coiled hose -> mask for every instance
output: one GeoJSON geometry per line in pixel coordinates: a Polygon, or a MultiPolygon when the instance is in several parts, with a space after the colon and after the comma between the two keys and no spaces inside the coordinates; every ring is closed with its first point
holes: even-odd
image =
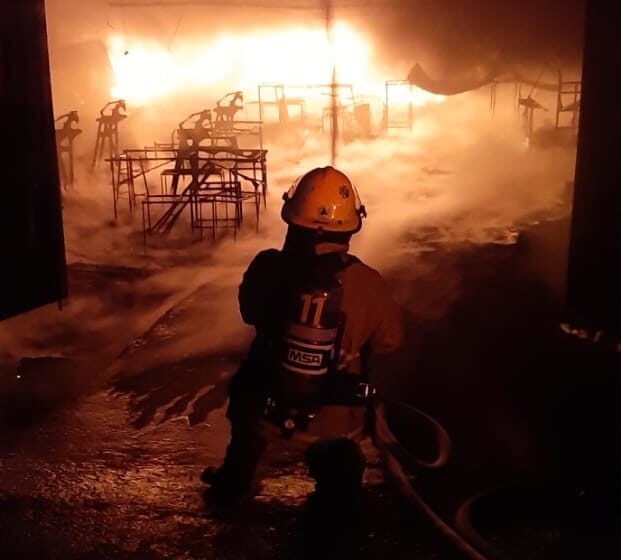
{"type": "Polygon", "coordinates": [[[404,497],[418,509],[432,524],[464,557],[474,560],[487,560],[489,559],[475,548],[441,518],[424,500],[416,491],[412,484],[412,476],[425,471],[436,470],[444,466],[450,457],[451,449],[451,440],[446,430],[434,419],[424,412],[408,404],[398,401],[388,401],[385,406],[380,404],[376,409],[376,444],[385,455],[387,469],[397,482],[404,497]],[[414,416],[422,420],[432,427],[436,442],[437,456],[432,460],[425,460],[415,456],[399,442],[389,427],[386,415],[386,407],[401,414],[406,414],[410,417],[414,416]]]}

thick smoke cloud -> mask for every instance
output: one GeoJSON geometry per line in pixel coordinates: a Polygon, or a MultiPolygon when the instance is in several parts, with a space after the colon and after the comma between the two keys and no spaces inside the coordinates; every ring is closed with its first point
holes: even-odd
{"type": "MultiPolygon", "coordinates": [[[[578,65],[581,59],[583,34],[584,0],[525,0],[521,2],[506,0],[475,0],[468,2],[457,0],[333,0],[335,18],[343,18],[356,23],[373,39],[382,54],[408,67],[417,62],[427,65],[437,72],[448,72],[495,61],[504,65],[527,64],[578,65]]],[[[53,46],[75,44],[102,38],[102,33],[113,31],[132,34],[144,30],[170,45],[182,34],[200,37],[223,28],[241,30],[297,21],[322,21],[322,2],[265,2],[250,0],[243,2],[170,2],[157,3],[132,0],[118,2],[61,0],[48,0],[47,5],[50,36],[53,46]]]]}
{"type": "Polygon", "coordinates": [[[490,0],[475,0],[468,2],[457,0],[412,0],[403,2],[359,2],[360,7],[343,9],[351,17],[358,17],[367,32],[376,38],[383,52],[392,57],[399,57],[411,65],[418,62],[439,74],[461,71],[465,68],[494,63],[505,65],[525,64],[537,66],[545,62],[555,65],[575,66],[580,63],[582,50],[584,0],[525,0],[521,2],[490,0]]]}
{"type": "MultiPolygon", "coordinates": [[[[251,223],[236,241],[226,237],[217,242],[189,243],[187,223],[169,240],[150,239],[153,246],[147,256],[143,256],[139,215],[129,216],[124,208],[119,221],[112,221],[110,183],[105,169],[92,175],[87,166],[93,142],[94,116],[108,96],[95,79],[110,70],[102,54],[75,60],[76,75],[67,72],[66,51],[84,44],[103,45],[110,28],[179,43],[190,42],[211,29],[265,28],[272,22],[298,21],[306,11],[251,9],[231,20],[231,10],[212,9],[208,20],[205,9],[193,6],[152,9],[112,8],[106,2],[47,1],[56,113],[79,108],[84,135],[79,137],[78,184],[64,195],[64,214],[69,264],[111,265],[146,270],[148,274],[125,287],[134,299],[133,306],[120,305],[105,289],[73,296],[63,313],[50,308],[0,324],[0,362],[29,354],[81,352],[86,361],[90,352],[111,356],[151,324],[155,316],[202,284],[211,283],[221,296],[209,309],[209,332],[220,334],[207,338],[199,326],[171,337],[157,358],[161,360],[214,349],[236,348],[250,336],[236,310],[236,287],[246,266],[258,249],[281,246],[285,227],[279,219],[280,195],[298,175],[317,165],[326,165],[330,160],[328,136],[319,134],[269,144],[270,197],[257,236],[251,223]],[[75,107],[67,91],[81,88],[83,76],[92,76],[100,98],[86,97],[83,106],[75,107]],[[91,336],[98,347],[79,348],[91,336]]],[[[500,94],[496,115],[489,112],[489,90],[470,93],[417,109],[412,134],[339,144],[337,164],[353,178],[370,213],[363,231],[353,239],[352,250],[384,274],[407,263],[413,275],[424,273],[417,268],[416,256],[430,236],[435,242],[497,242],[507,231],[558,205],[573,174],[573,149],[528,150],[510,89],[500,94]]],[[[472,3],[454,2],[378,3],[347,2],[337,3],[337,17],[343,16],[364,30],[374,43],[378,61],[405,75],[414,62],[424,63],[437,75],[498,60],[541,64],[555,55],[570,65],[579,64],[581,13],[573,2],[524,2],[519,5],[481,0],[472,3]]],[[[169,138],[171,128],[188,113],[180,102],[160,106],[129,109],[131,116],[123,125],[122,145],[136,147],[169,138]]],[[[196,111],[217,99],[216,90],[184,101],[196,111]]],[[[407,284],[395,290],[402,303],[408,301],[407,284]]],[[[551,112],[538,114],[538,127],[551,120],[551,112]]],[[[460,295],[458,281],[443,305],[460,295]]],[[[321,24],[321,11],[308,12],[321,24]]],[[[430,317],[443,313],[442,309],[429,309],[430,317]]],[[[222,83],[219,92],[236,86],[222,83]]]]}

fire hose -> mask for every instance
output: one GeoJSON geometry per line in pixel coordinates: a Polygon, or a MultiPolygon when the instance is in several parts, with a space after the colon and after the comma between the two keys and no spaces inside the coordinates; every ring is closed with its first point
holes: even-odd
{"type": "Polygon", "coordinates": [[[479,550],[484,550],[488,558],[495,560],[500,560],[503,556],[501,552],[481,535],[474,525],[473,518],[473,509],[480,500],[488,495],[488,492],[483,492],[467,499],[459,508],[456,515],[456,524],[461,534],[467,537],[468,541],[476,546],[479,550]]]}
{"type": "Polygon", "coordinates": [[[464,557],[473,560],[488,560],[488,558],[476,549],[440,517],[415,489],[413,485],[413,479],[418,473],[439,469],[447,463],[451,452],[451,442],[448,433],[435,419],[415,407],[399,401],[390,401],[386,403],[389,409],[419,418],[432,427],[435,436],[437,451],[437,457],[432,460],[424,460],[415,456],[400,443],[389,428],[384,408],[381,404],[376,415],[376,443],[385,456],[388,471],[397,483],[403,495],[464,557]]]}

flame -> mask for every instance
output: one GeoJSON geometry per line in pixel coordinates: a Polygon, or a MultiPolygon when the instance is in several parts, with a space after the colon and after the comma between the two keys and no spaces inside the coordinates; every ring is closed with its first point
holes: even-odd
{"type": "MultiPolygon", "coordinates": [[[[333,62],[336,66],[339,82],[353,84],[356,94],[383,97],[385,76],[373,66],[373,49],[371,44],[344,22],[336,22],[333,32],[333,45],[331,45],[323,27],[302,27],[266,32],[257,31],[239,35],[223,33],[211,41],[199,43],[195,41],[180,43],[171,51],[155,40],[111,36],[108,41],[108,55],[117,81],[110,93],[115,98],[122,98],[135,105],[143,105],[155,100],[170,97],[182,91],[199,91],[217,85],[226,90],[255,90],[259,83],[306,84],[327,84],[331,79],[333,62]]],[[[408,99],[416,106],[440,101],[444,98],[411,87],[408,99]]],[[[407,102],[408,98],[397,97],[396,102],[407,102]]]]}
{"type": "Polygon", "coordinates": [[[112,98],[123,99],[141,105],[152,99],[169,95],[175,92],[175,77],[177,73],[175,62],[172,56],[156,44],[146,42],[132,45],[131,51],[120,37],[113,37],[109,44],[109,57],[117,84],[111,90],[112,98]]]}

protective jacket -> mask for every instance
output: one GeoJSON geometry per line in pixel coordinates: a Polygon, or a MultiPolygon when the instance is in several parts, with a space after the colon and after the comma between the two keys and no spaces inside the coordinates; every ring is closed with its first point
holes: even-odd
{"type": "MultiPolygon", "coordinates": [[[[403,334],[401,310],[391,297],[387,287],[380,274],[347,253],[348,246],[334,243],[322,243],[315,246],[312,254],[288,250],[286,245],[282,251],[271,249],[258,253],[245,273],[239,289],[239,304],[243,320],[256,328],[256,336],[247,359],[234,378],[228,415],[233,422],[254,415],[261,427],[262,436],[268,439],[280,437],[279,428],[261,418],[261,411],[274,386],[272,376],[277,367],[273,342],[281,332],[283,319],[286,315],[290,289],[312,270],[325,265],[333,266],[342,288],[340,303],[343,318],[339,342],[339,354],[335,365],[339,374],[366,380],[369,355],[387,353],[395,350],[402,344],[403,334]]],[[[329,404],[318,410],[313,420],[304,431],[296,432],[295,438],[304,445],[322,437],[346,437],[358,440],[364,433],[367,407],[329,404]]]]}

